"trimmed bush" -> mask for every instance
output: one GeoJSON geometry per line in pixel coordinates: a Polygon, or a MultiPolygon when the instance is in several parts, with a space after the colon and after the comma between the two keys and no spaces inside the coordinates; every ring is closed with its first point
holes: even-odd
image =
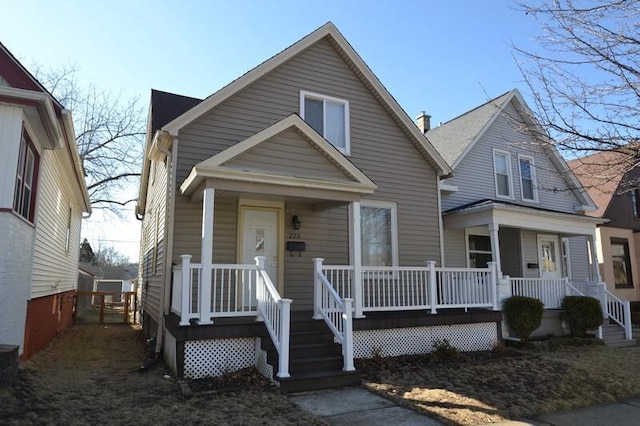
{"type": "Polygon", "coordinates": [[[533,331],[537,329],[541,324],[543,312],[543,304],[539,299],[522,296],[513,296],[503,301],[503,310],[507,321],[512,331],[516,333],[523,341],[527,340],[533,331]]]}
{"type": "Polygon", "coordinates": [[[599,301],[595,298],[584,296],[565,296],[562,302],[563,318],[567,323],[570,329],[570,332],[573,337],[585,337],[588,330],[593,330],[603,324],[603,312],[599,301]]]}

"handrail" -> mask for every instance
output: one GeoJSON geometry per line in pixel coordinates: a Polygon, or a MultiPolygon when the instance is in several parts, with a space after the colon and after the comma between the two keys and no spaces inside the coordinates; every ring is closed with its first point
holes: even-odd
{"type": "Polygon", "coordinates": [[[281,297],[264,268],[264,256],[255,257],[258,274],[256,293],[257,299],[257,307],[259,316],[263,321],[278,353],[279,363],[277,377],[284,378],[290,377],[289,370],[290,312],[291,299],[285,299],[281,297]]]}
{"type": "Polygon", "coordinates": [[[619,298],[604,287],[604,304],[603,308],[608,318],[611,319],[624,328],[625,334],[625,339],[630,340],[633,338],[632,326],[631,319],[630,302],[619,298]]]}
{"type": "Polygon", "coordinates": [[[323,319],[334,335],[336,339],[343,347],[343,371],[354,371],[353,351],[352,304],[354,299],[348,298],[342,299],[322,270],[322,263],[323,259],[317,258],[314,259],[315,267],[315,288],[314,292],[315,298],[314,302],[316,319],[323,319]]]}

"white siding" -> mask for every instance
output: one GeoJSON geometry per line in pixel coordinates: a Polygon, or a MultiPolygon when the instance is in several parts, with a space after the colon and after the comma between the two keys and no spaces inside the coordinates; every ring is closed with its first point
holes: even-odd
{"type": "Polygon", "coordinates": [[[574,214],[574,206],[581,204],[574,194],[568,188],[566,182],[544,151],[535,141],[531,135],[518,130],[518,123],[514,120],[519,116],[515,108],[510,104],[498,117],[456,167],[454,172],[455,176],[447,179],[447,184],[458,185],[458,191],[450,194],[443,194],[442,203],[443,211],[483,199],[496,199],[492,148],[507,150],[511,153],[511,168],[513,180],[514,199],[508,201],[523,205],[560,211],[574,214]],[[539,203],[521,201],[521,188],[518,158],[518,154],[534,157],[538,185],[542,188],[538,190],[539,203]]]}
{"type": "Polygon", "coordinates": [[[13,204],[14,189],[19,149],[22,127],[22,109],[3,105],[0,105],[0,208],[12,208],[13,204]]]}
{"type": "Polygon", "coordinates": [[[38,179],[35,222],[36,228],[33,268],[33,279],[31,293],[32,298],[40,297],[76,289],[78,272],[78,265],[82,208],[79,192],[74,186],[73,169],[65,148],[56,150],[44,150],[40,158],[40,170],[38,179]],[[66,245],[70,207],[71,209],[71,231],[68,251],[66,245]]]}
{"type": "Polygon", "coordinates": [[[34,228],[24,220],[11,212],[0,212],[0,253],[3,253],[0,257],[0,344],[9,344],[20,345],[22,353],[25,327],[27,304],[30,286],[33,247],[34,243],[34,228]]]}
{"type": "Polygon", "coordinates": [[[527,263],[539,263],[537,241],[537,233],[529,230],[521,230],[520,239],[521,237],[521,244],[523,268],[523,277],[528,278],[538,278],[540,275],[539,269],[527,268],[527,263]]]}

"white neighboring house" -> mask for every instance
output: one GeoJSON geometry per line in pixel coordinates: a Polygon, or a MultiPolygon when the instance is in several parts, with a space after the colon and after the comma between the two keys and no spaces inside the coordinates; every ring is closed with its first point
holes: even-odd
{"type": "Polygon", "coordinates": [[[92,211],[77,148],[71,115],[22,65],[4,46],[0,43],[0,236],[0,344],[19,345],[22,359],[28,359],[32,354],[51,340],[57,333],[71,325],[74,295],[77,283],[80,232],[82,215],[92,211]]]}

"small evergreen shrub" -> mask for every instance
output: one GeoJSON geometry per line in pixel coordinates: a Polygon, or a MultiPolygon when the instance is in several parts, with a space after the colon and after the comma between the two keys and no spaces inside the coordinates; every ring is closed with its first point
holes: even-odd
{"type": "Polygon", "coordinates": [[[445,361],[446,360],[450,360],[456,358],[460,355],[460,350],[451,344],[449,340],[445,338],[434,340],[433,345],[433,351],[432,353],[437,359],[445,361]]]}
{"type": "Polygon", "coordinates": [[[543,310],[543,304],[539,299],[522,296],[512,296],[504,301],[503,306],[503,310],[510,328],[524,341],[528,339],[532,332],[540,326],[542,320],[543,310]]]}
{"type": "Polygon", "coordinates": [[[595,329],[603,324],[603,312],[599,301],[595,298],[584,296],[565,296],[562,302],[563,318],[569,326],[572,337],[585,337],[587,331],[595,329]]]}

